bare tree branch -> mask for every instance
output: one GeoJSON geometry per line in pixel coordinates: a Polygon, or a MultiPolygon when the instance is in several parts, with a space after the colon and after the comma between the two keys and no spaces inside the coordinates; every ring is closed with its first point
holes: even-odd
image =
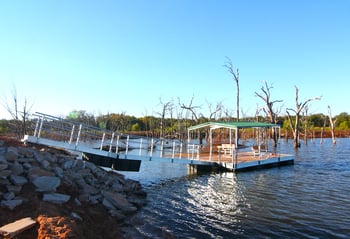
{"type": "Polygon", "coordinates": [[[237,121],[239,121],[239,109],[240,111],[239,104],[239,72],[238,68],[235,70],[232,63],[231,59],[228,57],[226,57],[227,61],[225,65],[224,63],[224,66],[231,75],[236,84],[236,103],[237,121]]]}

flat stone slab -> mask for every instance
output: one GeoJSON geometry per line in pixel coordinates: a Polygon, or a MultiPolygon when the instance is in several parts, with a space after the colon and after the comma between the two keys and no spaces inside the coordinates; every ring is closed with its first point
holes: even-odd
{"type": "Polygon", "coordinates": [[[43,197],[43,201],[46,201],[51,202],[57,204],[61,204],[65,203],[70,200],[70,196],[68,195],[57,193],[51,193],[49,194],[44,194],[43,197]]]}
{"type": "Polygon", "coordinates": [[[14,237],[20,233],[32,227],[36,224],[36,221],[29,217],[28,217],[16,221],[9,224],[5,225],[0,228],[0,235],[4,236],[5,237],[13,238],[14,237]]]}
{"type": "Polygon", "coordinates": [[[60,184],[60,178],[51,176],[42,176],[38,177],[33,180],[33,184],[35,185],[37,189],[36,190],[40,192],[52,192],[56,191],[56,189],[60,184]]]}

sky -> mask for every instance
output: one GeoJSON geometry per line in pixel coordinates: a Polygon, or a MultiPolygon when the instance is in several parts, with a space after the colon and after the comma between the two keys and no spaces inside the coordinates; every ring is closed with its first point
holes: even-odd
{"type": "MultiPolygon", "coordinates": [[[[331,107],[333,115],[349,111],[348,104],[350,65],[350,1],[346,0],[211,0],[133,0],[129,1],[51,0],[0,1],[0,100],[12,104],[15,88],[20,108],[26,99],[33,113],[37,111],[56,116],[67,116],[72,110],[82,110],[95,115],[111,113],[122,113],[139,117],[158,114],[166,102],[182,103],[186,105],[198,106],[198,112],[208,117],[212,107],[220,103],[235,116],[236,108],[236,83],[224,66],[229,56],[235,69],[239,69],[240,112],[247,116],[254,116],[257,108],[264,106],[264,102],[255,95],[266,80],[271,87],[271,100],[283,100],[283,104],[276,104],[284,115],[286,108],[295,108],[295,86],[299,87],[299,103],[311,98],[322,96],[321,101],[312,101],[309,105],[309,113],[327,113],[327,105],[331,107]]],[[[0,104],[0,118],[10,117],[4,107],[0,104]]]]}

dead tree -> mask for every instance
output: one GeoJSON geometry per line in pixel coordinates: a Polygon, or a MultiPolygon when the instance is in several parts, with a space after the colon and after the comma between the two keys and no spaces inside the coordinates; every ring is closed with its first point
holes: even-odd
{"type": "MultiPolygon", "coordinates": [[[[192,97],[189,104],[188,105],[184,105],[186,104],[180,102],[180,99],[177,100],[179,100],[179,104],[180,108],[186,110],[186,111],[191,113],[191,117],[193,121],[194,120],[197,124],[199,121],[199,119],[197,115],[196,110],[197,109],[202,108],[199,106],[193,106],[194,95],[193,97],[192,95],[192,97]]],[[[201,138],[199,134],[200,145],[201,143],[202,145],[202,136],[201,138]]]]}
{"type": "Polygon", "coordinates": [[[332,115],[331,108],[332,107],[328,106],[328,115],[330,123],[331,131],[332,139],[332,143],[335,144],[336,144],[336,140],[335,136],[334,127],[337,120],[338,119],[334,119],[333,121],[332,115]]]}
{"type": "Polygon", "coordinates": [[[173,101],[169,101],[165,103],[164,104],[160,98],[160,103],[162,107],[162,111],[161,112],[157,112],[157,114],[159,114],[161,118],[160,125],[160,138],[164,138],[165,134],[165,117],[168,112],[172,112],[171,113],[172,116],[173,105],[173,101]]]}
{"type": "Polygon", "coordinates": [[[227,58],[227,61],[225,65],[224,66],[231,75],[236,84],[236,107],[237,117],[237,121],[239,121],[239,102],[239,72],[238,68],[236,69],[234,69],[231,59],[229,57],[225,57],[227,58]]]}
{"type": "MultiPolygon", "coordinates": [[[[260,98],[265,102],[265,107],[262,108],[263,112],[268,116],[270,123],[276,124],[277,122],[277,117],[280,112],[281,112],[281,107],[278,111],[274,109],[274,104],[283,102],[283,100],[276,100],[272,101],[271,98],[271,94],[270,90],[274,87],[272,85],[268,85],[267,81],[264,81],[264,85],[261,88],[262,93],[255,92],[255,95],[260,98]]],[[[278,135],[276,131],[276,128],[273,128],[273,137],[274,147],[277,147],[278,139],[278,135]]]]}
{"type": "Polygon", "coordinates": [[[33,105],[33,104],[30,105],[27,98],[25,96],[24,101],[21,111],[19,104],[20,104],[18,99],[17,90],[15,86],[13,86],[12,97],[12,105],[5,97],[2,99],[2,103],[6,110],[11,116],[14,124],[14,132],[18,138],[20,138],[24,136],[27,132],[27,121],[30,114],[30,111],[33,105]]]}
{"type": "Polygon", "coordinates": [[[293,134],[294,140],[294,144],[293,142],[294,148],[299,148],[300,146],[299,137],[300,119],[300,115],[303,110],[307,105],[310,101],[315,100],[320,100],[321,98],[322,97],[317,97],[309,99],[304,102],[300,102],[299,104],[299,100],[298,91],[299,91],[297,86],[295,86],[295,96],[296,96],[295,100],[296,104],[296,108],[295,109],[287,108],[286,111],[293,134]],[[290,111],[291,111],[295,113],[295,121],[293,126],[292,119],[292,118],[289,112],[290,111]]]}
{"type": "Polygon", "coordinates": [[[220,102],[217,103],[214,109],[213,110],[212,104],[207,101],[207,103],[209,110],[210,114],[208,119],[210,120],[218,118],[217,115],[220,115],[221,111],[222,111],[223,107],[222,103],[220,102]]]}

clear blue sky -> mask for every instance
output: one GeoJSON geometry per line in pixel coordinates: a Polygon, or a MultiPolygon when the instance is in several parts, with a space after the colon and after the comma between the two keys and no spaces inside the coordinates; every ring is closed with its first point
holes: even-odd
{"type": "MultiPolygon", "coordinates": [[[[187,105],[194,96],[193,105],[203,107],[198,111],[208,116],[208,102],[214,105],[220,102],[235,115],[236,91],[235,83],[223,66],[228,55],[240,73],[240,108],[248,115],[254,115],[258,103],[261,107],[264,103],[253,94],[259,90],[264,80],[273,85],[272,100],[284,100],[284,108],[295,108],[295,85],[299,87],[299,101],[322,95],[322,101],[312,101],[309,113],[327,113],[327,105],[331,106],[334,115],[344,112],[349,112],[348,105],[350,66],[350,0],[309,0],[226,0],[211,1],[205,0],[145,0],[139,1],[35,0],[17,1],[0,1],[0,97],[10,100],[14,85],[21,105],[26,97],[33,106],[32,110],[65,117],[71,110],[85,110],[92,114],[123,113],[139,117],[161,111],[160,99],[164,102],[180,99],[187,105]]],[[[4,108],[0,106],[0,118],[8,117],[4,108]]]]}

